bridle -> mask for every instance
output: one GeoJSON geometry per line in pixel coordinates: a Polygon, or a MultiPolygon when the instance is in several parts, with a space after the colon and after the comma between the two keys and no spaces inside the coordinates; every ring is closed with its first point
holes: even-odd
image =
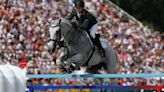
{"type": "MultiPolygon", "coordinates": [[[[65,42],[66,46],[63,47],[67,49],[67,53],[66,57],[68,58],[70,53],[69,52],[69,47],[68,46],[72,43],[73,39],[74,41],[75,33],[74,33],[75,31],[72,26],[65,35],[63,32],[62,36],[63,34],[64,39],[67,39],[68,35],[71,37],[68,39],[71,39],[67,42],[64,41],[64,44],[65,42]],[[72,31],[71,32],[71,30],[72,30],[72,31]],[[72,35],[71,36],[71,34],[72,34],[72,35]]],[[[61,35],[61,25],[60,26],[61,20],[62,19],[60,19],[58,24],[53,26],[52,25],[49,27],[56,28],[54,27],[59,27],[59,29],[56,33],[56,35],[58,31],[60,35],[61,35]]],[[[57,43],[61,43],[60,42],[59,40],[61,39],[61,36],[60,37],[59,39],[54,39],[56,40],[52,39],[49,40],[51,41],[53,41],[57,44],[54,45],[58,46],[56,45],[60,45],[57,43]]],[[[52,31],[54,31],[53,29],[52,31]]]]}
{"type": "MultiPolygon", "coordinates": [[[[67,43],[67,45],[70,45],[74,39],[75,35],[74,31],[75,33],[75,31],[72,26],[65,35],[63,32],[63,36],[66,40],[70,35],[70,39],[67,43]],[[72,33],[72,37],[71,35],[72,33]],[[71,32],[71,30],[72,30],[72,31],[71,32]],[[69,35],[69,36],[68,37],[68,35],[69,35]]],[[[59,31],[61,31],[61,25],[60,27],[61,20],[62,19],[60,19],[58,24],[53,26],[52,25],[49,27],[56,28],[54,27],[59,27],[59,31]]],[[[56,41],[58,40],[50,39],[50,41],[56,41]]],[[[60,32],[59,32],[60,34],[62,33],[60,32]]]]}

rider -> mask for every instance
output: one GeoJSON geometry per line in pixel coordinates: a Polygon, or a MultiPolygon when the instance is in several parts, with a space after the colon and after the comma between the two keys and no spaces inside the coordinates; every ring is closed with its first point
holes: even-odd
{"type": "Polygon", "coordinates": [[[74,22],[73,25],[75,25],[79,28],[82,29],[86,30],[91,39],[91,40],[95,46],[97,46],[101,57],[105,57],[105,52],[101,45],[99,38],[100,35],[96,35],[96,34],[98,23],[95,16],[93,15],[85,9],[84,10],[85,4],[83,0],[77,0],[75,3],[75,7],[72,11],[70,15],[69,15],[67,19],[71,21],[74,17],[75,17],[75,18],[77,22],[76,24],[74,22]]]}

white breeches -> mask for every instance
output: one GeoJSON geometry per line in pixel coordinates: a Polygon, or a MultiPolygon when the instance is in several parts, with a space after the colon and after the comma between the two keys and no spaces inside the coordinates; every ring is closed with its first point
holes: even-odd
{"type": "Polygon", "coordinates": [[[92,38],[95,38],[96,34],[95,36],[97,30],[98,24],[99,23],[97,23],[93,25],[89,31],[92,38]]]}

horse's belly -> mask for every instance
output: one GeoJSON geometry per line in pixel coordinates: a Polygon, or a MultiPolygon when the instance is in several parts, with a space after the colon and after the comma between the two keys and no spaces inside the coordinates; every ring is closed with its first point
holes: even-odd
{"type": "Polygon", "coordinates": [[[101,55],[100,57],[97,47],[95,51],[96,52],[94,52],[92,57],[91,58],[88,63],[89,66],[93,66],[98,64],[102,62],[101,55]]]}

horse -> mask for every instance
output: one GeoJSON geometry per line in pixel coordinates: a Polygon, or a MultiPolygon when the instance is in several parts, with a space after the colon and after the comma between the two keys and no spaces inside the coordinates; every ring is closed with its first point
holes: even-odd
{"type": "Polygon", "coordinates": [[[105,40],[101,39],[100,40],[102,46],[105,51],[105,57],[103,58],[99,55],[98,48],[93,45],[91,40],[90,40],[89,36],[86,31],[81,29],[77,29],[74,27],[73,26],[69,20],[62,18],[58,19],[57,19],[50,22],[50,26],[49,30],[50,36],[50,44],[51,42],[50,48],[56,48],[57,38],[57,33],[59,33],[61,34],[65,44],[66,48],[65,52],[64,53],[60,59],[60,63],[62,63],[61,66],[62,64],[64,68],[69,69],[70,69],[71,64],[75,65],[82,67],[86,67],[86,71],[87,69],[89,73],[95,74],[100,73],[99,70],[103,69],[107,72],[105,73],[116,73],[117,70],[116,67],[119,60],[118,59],[117,53],[112,47],[110,43],[105,40]],[[67,68],[66,67],[67,65],[67,68]]]}
{"type": "Polygon", "coordinates": [[[7,64],[3,63],[0,59],[0,86],[1,84],[0,88],[0,92],[25,92],[26,90],[26,78],[27,80],[26,75],[26,74],[25,70],[23,70],[17,66],[11,65],[12,64],[7,64]]]}

